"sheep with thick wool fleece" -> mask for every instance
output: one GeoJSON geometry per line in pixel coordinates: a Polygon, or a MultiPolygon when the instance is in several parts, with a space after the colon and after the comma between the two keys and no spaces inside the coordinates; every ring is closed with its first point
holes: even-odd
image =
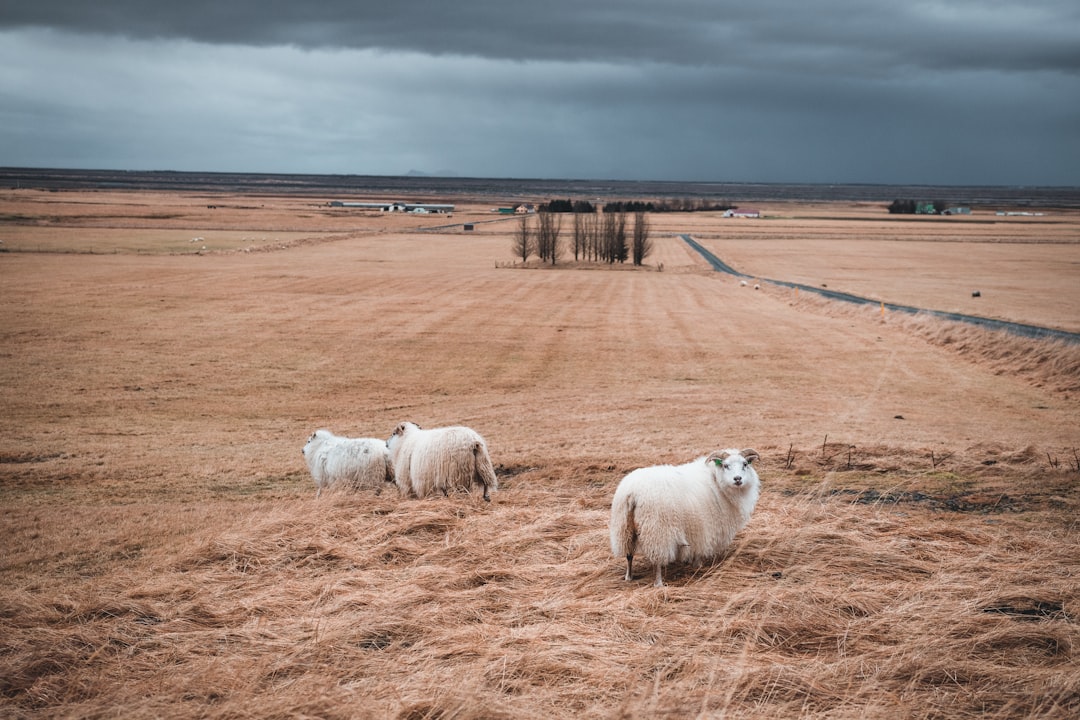
{"type": "Polygon", "coordinates": [[[632,580],[633,556],[639,555],[651,562],[655,569],[655,587],[663,586],[662,569],[673,562],[701,562],[715,558],[728,549],[736,533],[747,524],[760,493],[760,481],[751,463],[760,456],[753,450],[728,449],[715,451],[686,464],[652,466],[634,470],[621,480],[613,497],[610,522],[610,541],[613,554],[627,560],[625,580],[632,580]]]}
{"type": "Polygon", "coordinates": [[[490,501],[489,491],[497,491],[497,479],[484,438],[473,429],[462,426],[453,426],[424,429],[412,422],[402,422],[395,429],[387,442],[391,456],[396,484],[403,495],[413,494],[420,499],[439,492],[447,496],[451,490],[471,491],[473,484],[482,486],[484,501],[490,501]]]}
{"type": "Polygon", "coordinates": [[[303,455],[316,485],[318,498],[324,489],[340,485],[358,490],[372,488],[381,493],[384,483],[393,481],[392,467],[386,442],[376,438],[354,438],[339,436],[326,429],[318,429],[311,435],[302,450],[303,455]]]}

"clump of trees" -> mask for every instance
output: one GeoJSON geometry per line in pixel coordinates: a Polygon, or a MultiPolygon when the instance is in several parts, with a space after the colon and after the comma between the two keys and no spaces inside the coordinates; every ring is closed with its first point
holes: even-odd
{"type": "MultiPolygon", "coordinates": [[[[725,211],[736,206],[726,201],[711,201],[700,198],[672,198],[647,201],[637,200],[608,202],[602,206],[603,213],[629,213],[648,212],[652,213],[675,212],[725,211]]],[[[538,209],[540,212],[563,213],[595,213],[601,210],[587,200],[556,199],[540,205],[538,209]]]]}
{"type": "Polygon", "coordinates": [[[889,214],[940,214],[949,207],[944,201],[938,200],[930,202],[911,200],[913,199],[896,199],[887,207],[889,214]]]}
{"type": "Polygon", "coordinates": [[[613,201],[604,205],[604,212],[628,212],[632,213],[643,212],[661,213],[666,212],[684,212],[725,211],[736,206],[726,201],[711,201],[701,198],[674,198],[668,199],[649,201],[634,200],[630,201],[613,201]]]}
{"type": "Polygon", "coordinates": [[[575,200],[567,199],[565,200],[552,200],[539,206],[539,212],[562,213],[593,213],[597,212],[597,208],[593,204],[586,200],[575,200]]]}
{"type": "MultiPolygon", "coordinates": [[[[626,212],[607,212],[594,212],[574,213],[570,241],[574,261],[605,262],[611,264],[632,261],[634,265],[642,265],[653,249],[647,215],[643,212],[635,212],[632,229],[629,225],[626,212]]],[[[536,228],[530,227],[530,215],[523,215],[513,237],[513,249],[515,256],[525,262],[534,254],[543,262],[556,265],[564,250],[562,235],[562,221],[559,213],[541,209],[537,214],[536,228]]]]}

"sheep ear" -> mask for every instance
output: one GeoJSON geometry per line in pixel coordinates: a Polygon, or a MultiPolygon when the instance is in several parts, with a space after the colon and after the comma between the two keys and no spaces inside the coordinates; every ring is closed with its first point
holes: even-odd
{"type": "Polygon", "coordinates": [[[741,451],[741,454],[748,464],[751,464],[760,457],[757,451],[753,449],[745,449],[741,451]]]}

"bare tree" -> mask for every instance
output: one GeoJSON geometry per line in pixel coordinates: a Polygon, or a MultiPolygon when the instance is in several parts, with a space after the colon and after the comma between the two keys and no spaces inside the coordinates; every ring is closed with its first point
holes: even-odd
{"type": "Polygon", "coordinates": [[[513,249],[515,256],[521,259],[523,263],[527,262],[529,257],[534,252],[534,246],[532,234],[528,226],[528,214],[523,214],[520,219],[520,224],[513,238],[513,249]]]}
{"type": "Polygon", "coordinates": [[[626,231],[626,212],[604,212],[603,217],[603,224],[601,248],[601,259],[609,264],[617,262],[624,263],[628,256],[628,249],[626,231]]]}
{"type": "Polygon", "coordinates": [[[601,229],[601,218],[599,214],[595,213],[579,214],[574,217],[576,218],[581,217],[582,235],[582,259],[586,259],[596,261],[599,256],[601,229]]]}
{"type": "Polygon", "coordinates": [[[586,228],[581,214],[575,212],[573,216],[573,231],[572,235],[574,260],[584,259],[586,243],[586,228]]]}
{"type": "Polygon", "coordinates": [[[632,252],[633,264],[637,266],[641,266],[646,258],[652,253],[652,241],[649,236],[649,224],[646,212],[635,212],[634,228],[632,242],[632,252]]]}
{"type": "Polygon", "coordinates": [[[629,249],[627,239],[627,220],[626,211],[617,213],[615,226],[616,230],[615,234],[613,251],[615,260],[620,263],[624,263],[629,258],[629,249]]]}
{"type": "Polygon", "coordinates": [[[615,250],[616,222],[615,213],[603,213],[602,228],[600,235],[599,248],[599,255],[601,260],[608,263],[613,263],[615,258],[615,250]]]}
{"type": "Polygon", "coordinates": [[[591,260],[595,261],[600,260],[602,240],[602,217],[598,214],[593,214],[588,217],[587,231],[588,237],[588,244],[591,260]]]}
{"type": "Polygon", "coordinates": [[[542,261],[548,261],[553,265],[557,263],[558,258],[561,253],[560,233],[561,227],[561,214],[545,211],[538,214],[539,226],[537,233],[537,252],[542,261]]]}

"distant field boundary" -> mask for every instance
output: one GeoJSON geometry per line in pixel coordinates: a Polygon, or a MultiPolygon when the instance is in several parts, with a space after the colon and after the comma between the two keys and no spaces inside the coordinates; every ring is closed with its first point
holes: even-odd
{"type": "Polygon", "coordinates": [[[954,321],[967,323],[1004,331],[1029,338],[1062,340],[1069,343],[1080,344],[1080,334],[1041,326],[999,320],[957,313],[920,308],[875,300],[851,294],[811,286],[803,284],[748,275],[737,270],[726,264],[692,238],[688,233],[678,235],[691,247],[703,256],[716,271],[727,273],[740,278],[755,278],[759,281],[789,288],[795,288],[831,299],[866,305],[883,305],[885,309],[912,314],[924,314],[954,321]]]}

